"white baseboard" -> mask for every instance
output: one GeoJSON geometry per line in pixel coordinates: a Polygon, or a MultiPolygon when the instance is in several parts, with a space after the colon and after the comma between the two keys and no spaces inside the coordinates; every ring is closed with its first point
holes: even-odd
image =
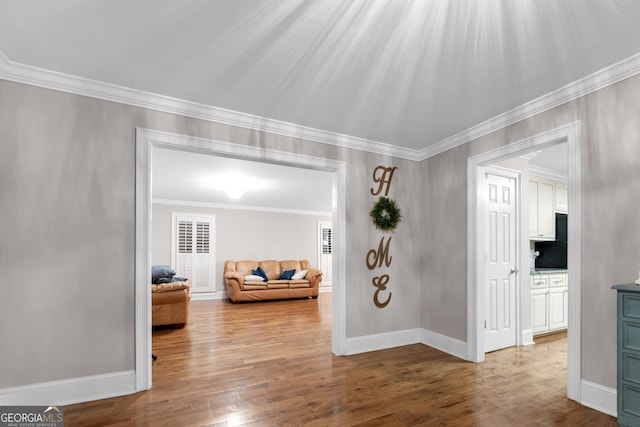
{"type": "Polygon", "coordinates": [[[421,338],[420,342],[425,345],[429,346],[464,360],[468,360],[467,351],[467,343],[459,340],[424,329],[421,329],[421,338]]]}
{"type": "Polygon", "coordinates": [[[136,378],[135,371],[127,371],[47,382],[15,387],[0,389],[0,405],[66,405],[136,393],[136,378]]]}
{"type": "Polygon", "coordinates": [[[330,286],[319,286],[319,293],[331,293],[332,291],[332,287],[330,286]]]}
{"type": "Polygon", "coordinates": [[[522,330],[522,345],[525,346],[531,345],[535,344],[533,336],[533,331],[530,329],[526,330],[522,330]]]}
{"type": "Polygon", "coordinates": [[[459,358],[466,360],[467,346],[465,342],[442,335],[434,332],[419,328],[365,336],[347,339],[347,349],[346,354],[349,355],[392,348],[407,345],[420,343],[434,348],[459,358]]]}
{"type": "Polygon", "coordinates": [[[581,404],[588,407],[615,417],[617,417],[617,390],[609,387],[603,386],[599,384],[584,380],[581,380],[581,404]]]}
{"type": "Polygon", "coordinates": [[[386,349],[413,344],[420,343],[420,329],[414,329],[377,334],[346,339],[346,354],[350,355],[386,349]]]}
{"type": "Polygon", "coordinates": [[[215,291],[213,292],[191,292],[191,300],[195,301],[206,300],[211,300],[224,299],[228,297],[225,291],[215,291]]]}

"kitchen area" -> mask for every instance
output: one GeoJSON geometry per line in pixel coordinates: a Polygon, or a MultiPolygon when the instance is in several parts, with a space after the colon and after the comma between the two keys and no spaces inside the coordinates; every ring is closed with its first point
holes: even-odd
{"type": "Polygon", "coordinates": [[[567,182],[538,176],[531,173],[529,177],[529,245],[531,313],[531,325],[533,337],[566,329],[568,324],[568,289],[569,277],[567,267],[567,243],[568,193],[567,182]]]}
{"type": "Polygon", "coordinates": [[[571,222],[569,206],[568,165],[567,143],[560,143],[494,163],[492,167],[514,172],[520,177],[521,209],[518,219],[519,228],[518,257],[521,274],[518,279],[519,308],[521,316],[521,342],[526,345],[535,343],[533,338],[568,330],[569,285],[571,278],[568,248],[568,226],[571,222]]]}

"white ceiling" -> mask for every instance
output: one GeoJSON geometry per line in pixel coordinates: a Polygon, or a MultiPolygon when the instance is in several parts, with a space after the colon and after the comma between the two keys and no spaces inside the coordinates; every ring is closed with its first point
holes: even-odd
{"type": "Polygon", "coordinates": [[[566,143],[562,143],[554,146],[548,147],[530,154],[530,156],[533,156],[529,161],[530,166],[536,167],[541,170],[545,171],[556,177],[561,178],[568,179],[568,148],[566,143]]]}
{"type": "MultiPolygon", "coordinates": [[[[4,56],[7,61],[193,102],[419,151],[640,52],[640,0],[522,0],[516,1],[470,0],[195,0],[179,2],[174,0],[32,0],[26,1],[0,0],[0,65],[4,56]]],[[[185,179],[188,168],[176,167],[174,179],[185,179]]],[[[176,197],[162,193],[159,182],[153,186],[157,197],[176,197]]],[[[267,172],[270,179],[289,173],[282,170],[267,172]]],[[[299,189],[278,190],[283,194],[298,194],[299,189]]],[[[300,179],[290,177],[284,180],[294,184],[300,179]]],[[[205,196],[190,194],[195,201],[205,196]]],[[[176,152],[171,165],[177,165],[176,152]]],[[[213,171],[224,166],[209,166],[213,171]]]]}
{"type": "Polygon", "coordinates": [[[178,2],[174,0],[32,0],[26,1],[0,0],[0,50],[10,61],[231,110],[414,149],[426,147],[640,52],[640,0],[521,0],[517,1],[469,0],[227,0],[178,2]]]}
{"type": "Polygon", "coordinates": [[[152,153],[152,198],[157,201],[171,202],[175,201],[198,205],[223,205],[226,207],[263,208],[331,215],[332,209],[332,173],[324,171],[250,161],[169,149],[154,149],[152,153]],[[231,181],[236,182],[243,179],[249,179],[256,182],[237,200],[231,200],[222,189],[231,181]]]}

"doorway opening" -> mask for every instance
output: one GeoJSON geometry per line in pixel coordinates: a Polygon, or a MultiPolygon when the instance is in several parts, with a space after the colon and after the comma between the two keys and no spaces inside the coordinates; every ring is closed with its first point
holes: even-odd
{"type": "MultiPolygon", "coordinates": [[[[475,362],[483,362],[485,355],[484,321],[486,317],[485,308],[485,291],[480,278],[484,277],[484,229],[479,223],[481,205],[479,191],[482,168],[496,162],[566,142],[568,153],[568,203],[571,213],[571,220],[568,225],[568,244],[571,249],[568,254],[568,268],[571,272],[570,289],[568,296],[568,324],[567,397],[580,402],[581,363],[580,346],[581,249],[580,220],[580,122],[576,122],[523,140],[514,142],[485,153],[469,158],[467,167],[468,187],[468,275],[467,280],[468,310],[467,341],[468,359],[475,362]]],[[[519,344],[522,344],[521,334],[519,334],[519,344]]]]}
{"type": "Polygon", "coordinates": [[[332,352],[337,355],[346,355],[346,289],[343,285],[346,281],[345,265],[341,260],[345,260],[346,242],[344,230],[346,219],[345,204],[346,170],[344,162],[261,148],[205,139],[147,129],[137,128],[136,133],[136,232],[135,289],[136,311],[136,349],[135,353],[136,391],[151,389],[151,294],[148,289],[151,278],[150,240],[151,236],[151,193],[152,153],[154,149],[160,148],[178,150],[230,157],[258,162],[271,163],[330,172],[332,177],[332,252],[337,255],[333,260],[332,325],[332,352]]]}

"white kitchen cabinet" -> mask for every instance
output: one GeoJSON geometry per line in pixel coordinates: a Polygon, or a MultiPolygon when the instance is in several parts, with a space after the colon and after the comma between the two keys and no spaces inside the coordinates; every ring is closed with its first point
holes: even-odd
{"type": "Polygon", "coordinates": [[[555,212],[567,214],[568,212],[568,188],[566,184],[559,182],[555,182],[555,212]]]}
{"type": "Polygon", "coordinates": [[[531,240],[543,241],[548,240],[555,240],[555,184],[553,181],[535,177],[530,177],[529,184],[529,235],[531,240]]]}
{"type": "Polygon", "coordinates": [[[548,311],[549,305],[548,301],[549,297],[549,293],[548,289],[531,290],[531,302],[532,324],[532,331],[533,335],[541,333],[548,332],[549,328],[548,320],[549,316],[548,311]]]}
{"type": "Polygon", "coordinates": [[[530,283],[531,298],[532,334],[536,335],[566,329],[568,324],[568,275],[565,273],[559,273],[532,273],[530,283]]]}
{"type": "Polygon", "coordinates": [[[549,288],[549,322],[548,326],[550,331],[554,330],[567,328],[568,322],[568,317],[567,313],[568,309],[568,289],[564,286],[559,288],[549,288]]]}

